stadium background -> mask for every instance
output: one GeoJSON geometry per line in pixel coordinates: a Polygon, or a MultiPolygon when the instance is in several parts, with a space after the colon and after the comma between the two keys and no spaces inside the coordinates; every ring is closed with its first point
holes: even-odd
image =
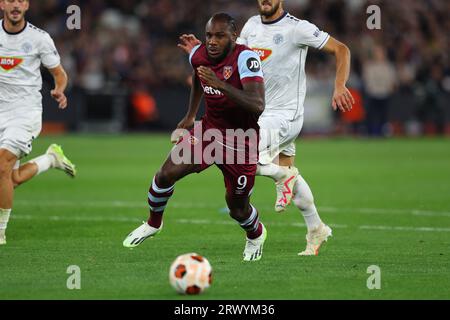
{"type": "MultiPolygon", "coordinates": [[[[99,131],[108,132],[142,130],[171,131],[182,117],[187,106],[188,80],[191,71],[185,55],[177,48],[178,36],[183,33],[193,33],[203,39],[205,21],[215,12],[224,11],[235,17],[240,29],[249,17],[257,13],[255,0],[204,1],[200,0],[108,1],[84,1],[46,0],[32,2],[28,17],[31,22],[48,31],[54,38],[70,77],[69,95],[71,108],[65,113],[58,112],[49,98],[47,84],[45,92],[44,132],[65,130],[76,131],[99,131]],[[68,30],[66,8],[72,4],[79,4],[82,12],[82,30],[68,30]]],[[[311,49],[307,60],[308,88],[304,134],[356,134],[380,136],[405,135],[450,135],[450,75],[449,62],[450,2],[442,0],[375,1],[353,0],[298,1],[288,0],[284,3],[291,14],[311,21],[349,46],[352,51],[352,74],[349,84],[358,100],[358,104],[352,114],[342,117],[331,111],[330,102],[333,86],[335,65],[333,57],[311,49]],[[382,15],[382,30],[369,30],[366,26],[367,15],[366,8],[371,4],[379,4],[382,15]],[[373,68],[387,70],[384,77],[366,77],[373,68]],[[378,83],[392,83],[377,95],[371,92],[378,83]],[[384,53],[387,58],[374,62],[378,51],[384,53]]]]}

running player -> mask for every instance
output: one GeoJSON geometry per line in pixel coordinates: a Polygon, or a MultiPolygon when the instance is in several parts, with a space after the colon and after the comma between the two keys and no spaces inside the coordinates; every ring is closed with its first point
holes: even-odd
{"type": "MultiPolygon", "coordinates": [[[[331,228],[323,223],[319,216],[310,187],[295,167],[295,141],[303,127],[304,102],[306,94],[306,83],[305,64],[309,46],[335,55],[337,66],[335,88],[332,100],[333,110],[350,111],[354,100],[346,85],[350,70],[350,51],[346,46],[318,28],[310,22],[296,18],[285,11],[281,0],[257,0],[260,14],[249,19],[245,25],[237,42],[248,46],[260,56],[265,79],[266,97],[266,108],[259,120],[261,130],[260,151],[257,175],[270,177],[276,182],[277,198],[274,209],[278,212],[284,211],[292,199],[304,216],[308,231],[306,236],[307,246],[299,255],[317,255],[322,244],[332,233],[331,228]]],[[[198,44],[198,40],[192,35],[183,35],[179,46],[188,53],[193,46],[198,44]]],[[[193,121],[189,114],[179,125],[179,129],[189,127],[193,121]]]]}
{"type": "Polygon", "coordinates": [[[213,164],[217,165],[223,173],[226,189],[226,201],[232,218],[237,221],[246,232],[247,241],[244,251],[244,261],[256,261],[261,259],[264,242],[266,238],[266,229],[260,221],[257,209],[250,204],[250,196],[253,188],[257,166],[259,132],[258,119],[264,108],[264,83],[259,56],[246,46],[236,44],[237,36],[235,22],[228,14],[220,13],[214,15],[206,25],[206,45],[195,46],[190,55],[190,62],[194,70],[188,113],[196,114],[203,94],[206,104],[206,113],[201,122],[191,132],[187,132],[174,148],[154,179],[149,191],[148,200],[150,207],[150,219],[128,235],[122,244],[126,247],[135,247],[149,237],[156,235],[162,228],[163,213],[168,202],[174,191],[174,186],[177,181],[190,174],[201,172],[213,164]],[[228,139],[230,130],[245,133],[246,137],[239,144],[234,138],[228,139]],[[175,161],[181,153],[184,158],[188,154],[188,161],[181,162],[175,161]],[[215,154],[211,153],[213,161],[206,159],[207,151],[215,149],[215,154]],[[200,155],[200,161],[195,160],[200,155]]]}
{"type": "Polygon", "coordinates": [[[45,154],[21,166],[19,160],[31,152],[33,140],[37,138],[41,130],[42,120],[42,97],[40,91],[42,87],[42,80],[40,70],[41,63],[49,70],[55,81],[55,88],[51,93],[52,97],[58,102],[60,109],[66,109],[67,101],[64,91],[67,85],[67,76],[60,62],[60,58],[53,41],[48,34],[29,23],[25,19],[25,14],[29,7],[29,0],[0,0],[0,8],[4,13],[0,29],[0,245],[6,244],[6,238],[5,233],[12,209],[14,188],[51,168],[61,169],[71,176],[76,176],[75,166],[65,157],[60,145],[51,145],[45,154]]]}

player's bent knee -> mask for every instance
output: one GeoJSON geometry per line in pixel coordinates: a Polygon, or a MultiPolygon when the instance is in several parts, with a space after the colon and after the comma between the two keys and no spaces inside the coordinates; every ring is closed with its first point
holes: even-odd
{"type": "Polygon", "coordinates": [[[177,181],[178,180],[176,170],[175,170],[171,168],[162,168],[156,175],[156,180],[158,184],[158,186],[163,188],[168,187],[166,188],[173,186],[177,181]]]}
{"type": "Polygon", "coordinates": [[[0,162],[0,179],[12,179],[12,169],[7,168],[7,167],[0,162]]]}
{"type": "Polygon", "coordinates": [[[19,186],[24,182],[21,178],[20,174],[18,170],[13,170],[12,175],[12,180],[14,187],[15,188],[19,186]]]}
{"type": "Polygon", "coordinates": [[[5,159],[0,158],[0,178],[3,179],[8,178],[9,180],[12,176],[13,168],[13,163],[10,162],[12,161],[8,161],[5,159]]]}
{"type": "Polygon", "coordinates": [[[245,221],[248,217],[249,213],[248,210],[242,209],[231,209],[229,215],[235,220],[241,222],[241,221],[245,221]]]}

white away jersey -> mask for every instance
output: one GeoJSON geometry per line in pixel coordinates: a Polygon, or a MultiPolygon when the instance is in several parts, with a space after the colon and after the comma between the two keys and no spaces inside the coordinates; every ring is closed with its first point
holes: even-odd
{"type": "Polygon", "coordinates": [[[278,115],[281,111],[288,118],[295,119],[303,115],[306,92],[306,84],[305,63],[309,46],[318,49],[322,49],[330,38],[329,34],[320,30],[315,25],[304,20],[300,20],[286,13],[282,17],[270,23],[263,23],[260,16],[255,16],[249,19],[242,30],[238,43],[245,44],[258,54],[261,59],[265,82],[266,98],[266,112],[275,111],[278,115]]]}
{"type": "Polygon", "coordinates": [[[24,101],[33,108],[42,108],[42,97],[40,91],[42,87],[42,79],[40,69],[41,64],[48,68],[56,68],[60,63],[60,57],[52,39],[49,34],[27,22],[26,26],[22,31],[15,34],[11,34],[6,31],[3,26],[3,20],[0,21],[0,111],[6,111],[10,108],[12,103],[24,101]]]}

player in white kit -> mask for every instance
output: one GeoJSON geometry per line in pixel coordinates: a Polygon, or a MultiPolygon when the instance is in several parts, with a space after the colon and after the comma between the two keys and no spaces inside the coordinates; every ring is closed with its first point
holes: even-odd
{"type": "Polygon", "coordinates": [[[51,168],[56,168],[64,171],[72,177],[76,175],[76,168],[65,156],[60,146],[52,144],[45,154],[21,166],[20,159],[29,154],[32,149],[32,142],[40,134],[42,123],[42,97],[40,91],[42,87],[42,81],[40,69],[41,64],[49,70],[55,81],[55,88],[51,93],[52,97],[58,102],[60,109],[66,109],[67,101],[64,91],[67,85],[67,75],[60,63],[60,57],[54,44],[48,33],[35,27],[25,20],[25,14],[29,7],[29,0],[0,0],[0,8],[4,13],[0,28],[0,245],[6,244],[6,238],[5,233],[11,212],[13,201],[14,188],[51,168]]]}
{"type": "MultiPolygon", "coordinates": [[[[275,207],[276,212],[284,211],[292,199],[304,216],[308,231],[306,236],[307,246],[299,255],[317,255],[321,244],[331,236],[332,230],[322,222],[317,211],[311,189],[295,167],[295,141],[303,127],[304,102],[306,94],[306,83],[305,64],[309,46],[335,55],[337,64],[335,88],[332,101],[333,110],[350,111],[355,101],[346,86],[350,70],[350,51],[346,46],[318,28],[310,22],[297,18],[284,11],[282,0],[258,0],[260,15],[250,18],[242,29],[238,43],[245,44],[260,55],[265,78],[266,100],[265,110],[259,120],[261,133],[258,175],[270,177],[276,182],[277,196],[275,207]]],[[[179,46],[187,52],[199,41],[192,35],[183,35],[179,46]]],[[[191,122],[190,118],[180,122],[180,128],[191,122]]]]}

